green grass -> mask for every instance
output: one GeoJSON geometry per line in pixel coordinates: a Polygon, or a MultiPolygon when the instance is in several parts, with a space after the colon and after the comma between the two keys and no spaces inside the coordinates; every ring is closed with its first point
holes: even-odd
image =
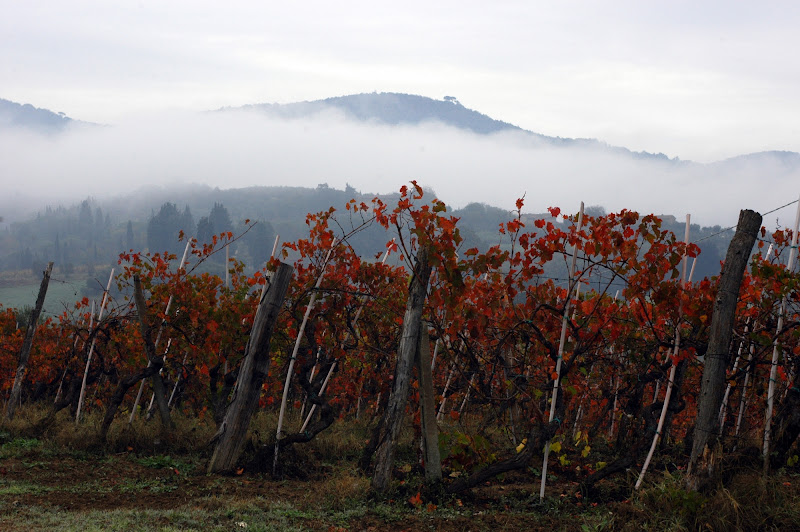
{"type": "MultiPolygon", "coordinates": [[[[46,530],[79,531],[103,531],[107,530],[150,531],[195,530],[224,531],[240,530],[245,531],[291,531],[308,529],[304,523],[282,514],[282,509],[275,513],[264,507],[249,506],[234,508],[229,511],[208,511],[191,507],[165,510],[120,510],[92,511],[84,513],[67,513],[54,508],[34,507],[11,509],[11,514],[0,518],[0,529],[33,531],[46,530]]],[[[0,515],[6,510],[0,504],[0,515]]]]}
{"type": "Polygon", "coordinates": [[[28,494],[37,494],[52,491],[51,488],[28,482],[0,479],[0,497],[28,494]]]}
{"type": "Polygon", "coordinates": [[[178,489],[178,485],[163,479],[127,479],[117,486],[117,490],[123,493],[138,493],[142,492],[157,493],[169,493],[178,489]]]}
{"type": "Polygon", "coordinates": [[[149,456],[137,459],[137,462],[144,466],[156,469],[168,469],[177,471],[180,473],[185,474],[194,470],[196,465],[182,460],[169,457],[171,456],[159,455],[155,456],[149,456]]]}
{"type": "Polygon", "coordinates": [[[15,438],[0,445],[0,459],[3,459],[11,457],[23,457],[29,455],[34,450],[41,446],[41,442],[37,439],[27,438],[15,438]]]}
{"type": "MultiPolygon", "coordinates": [[[[68,283],[50,280],[42,314],[45,317],[57,315],[63,310],[64,305],[71,306],[82,297],[81,292],[84,282],[76,280],[68,283]]],[[[0,287],[0,304],[5,308],[22,308],[35,305],[40,286],[40,281],[34,284],[6,287],[0,287]]]]}

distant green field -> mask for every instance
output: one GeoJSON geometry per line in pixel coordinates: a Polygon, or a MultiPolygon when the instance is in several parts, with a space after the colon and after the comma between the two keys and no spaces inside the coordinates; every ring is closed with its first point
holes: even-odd
{"type": "MultiPolygon", "coordinates": [[[[80,281],[66,282],[51,280],[44,303],[43,315],[47,316],[60,314],[63,310],[65,305],[70,306],[81,297],[80,292],[83,285],[80,281]]],[[[27,305],[31,306],[35,304],[39,289],[40,283],[0,288],[0,304],[5,308],[20,308],[27,305]]]]}

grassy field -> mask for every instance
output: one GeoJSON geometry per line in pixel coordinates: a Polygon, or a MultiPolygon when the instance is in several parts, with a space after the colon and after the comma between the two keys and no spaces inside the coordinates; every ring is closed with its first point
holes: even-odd
{"type": "MultiPolygon", "coordinates": [[[[107,280],[109,266],[98,267],[94,272],[104,272],[91,275],[83,269],[74,272],[68,276],[56,268],[51,277],[48,287],[43,314],[47,316],[60,314],[65,305],[70,306],[76,301],[83,297],[82,293],[87,285],[87,279],[92,279],[91,283],[97,292],[101,293],[107,280]],[[94,280],[104,276],[104,280],[94,280]]],[[[35,304],[41,282],[41,274],[35,275],[27,269],[23,271],[14,271],[0,272],[0,304],[4,308],[21,308],[35,304]]]]}
{"type": "MultiPolygon", "coordinates": [[[[65,304],[70,305],[81,298],[81,289],[84,283],[79,281],[62,282],[58,281],[50,281],[43,311],[44,316],[60,314],[65,304]]],[[[40,288],[40,282],[16,286],[0,287],[0,304],[5,308],[20,308],[34,305],[40,288]]]]}
{"type": "MultiPolygon", "coordinates": [[[[40,440],[25,435],[25,425],[43,413],[23,407],[14,423],[0,428],[0,530],[254,530],[258,531],[307,530],[458,530],[559,530],[574,531],[609,530],[753,530],[794,529],[800,520],[800,476],[781,472],[765,480],[758,471],[744,469],[712,493],[686,492],[680,472],[653,472],[651,481],[639,493],[632,490],[635,474],[621,476],[610,491],[618,495],[592,501],[575,496],[576,483],[560,473],[554,474],[544,501],[539,500],[536,470],[511,474],[456,497],[425,486],[415,464],[415,444],[407,433],[404,447],[399,450],[394,485],[389,495],[377,496],[369,490],[369,479],[358,473],[356,463],[368,428],[355,422],[337,422],[329,431],[284,457],[287,471],[279,480],[247,464],[238,475],[205,475],[209,451],[206,443],[215,430],[211,422],[177,417],[175,431],[167,442],[156,438],[156,423],[139,422],[115,428],[106,447],[96,445],[97,414],[89,415],[80,428],[65,416],[40,440]]],[[[261,413],[253,422],[251,451],[264,443],[258,435],[269,433],[275,418],[261,413]]]]}

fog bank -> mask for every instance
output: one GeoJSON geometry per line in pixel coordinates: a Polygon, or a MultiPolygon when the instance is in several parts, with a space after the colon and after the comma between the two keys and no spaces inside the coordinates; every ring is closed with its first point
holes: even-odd
{"type": "MultiPolygon", "coordinates": [[[[739,210],[747,207],[763,213],[797,198],[800,188],[800,171],[770,156],[740,163],[705,165],[633,158],[599,148],[557,147],[541,144],[523,132],[481,136],[433,123],[416,126],[390,126],[352,122],[335,113],[305,119],[286,120],[271,118],[257,112],[234,111],[198,114],[176,113],[141,116],[113,126],[76,127],[59,136],[47,137],[8,131],[0,131],[0,170],[5,190],[1,206],[9,216],[28,208],[27,197],[37,209],[48,203],[68,203],[91,195],[100,199],[151,185],[198,183],[227,189],[256,185],[316,187],[321,182],[340,189],[348,184],[363,193],[390,193],[414,178],[455,208],[477,201],[513,210],[515,200],[525,195],[525,211],[542,212],[550,205],[576,211],[580,201],[615,211],[625,208],[647,213],[683,215],[691,212],[694,224],[735,225],[739,210]]],[[[793,209],[784,209],[766,219],[788,225],[794,220],[793,209]]]]}

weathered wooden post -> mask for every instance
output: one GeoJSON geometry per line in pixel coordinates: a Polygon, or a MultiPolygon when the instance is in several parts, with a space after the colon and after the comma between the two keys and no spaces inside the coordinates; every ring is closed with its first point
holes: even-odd
{"type": "Polygon", "coordinates": [[[422,315],[432,268],[428,258],[429,252],[426,247],[421,247],[418,251],[403,322],[403,329],[398,353],[393,385],[385,412],[376,452],[376,462],[371,485],[377,491],[382,492],[388,488],[397,442],[401,427],[407,401],[411,375],[419,342],[420,330],[422,326],[422,315]]]}
{"type": "Polygon", "coordinates": [[[442,477],[441,466],[441,461],[438,444],[438,428],[436,417],[432,370],[430,356],[429,338],[427,326],[421,328],[417,352],[417,364],[419,379],[419,383],[423,456],[424,460],[425,477],[427,482],[440,482],[442,477]]]}
{"type": "MultiPolygon", "coordinates": [[[[741,282],[758,232],[761,226],[762,218],[760,214],[751,210],[742,210],[734,236],[729,246],[720,279],[711,322],[709,342],[704,359],[704,363],[693,444],[689,466],[689,486],[694,489],[698,482],[698,460],[719,430],[718,417],[725,385],[726,370],[730,356],[730,343],[741,282]]],[[[704,469],[711,464],[704,464],[704,469]]]]}
{"type": "Polygon", "coordinates": [[[207,472],[229,471],[234,468],[245,444],[245,438],[251,418],[257,406],[262,387],[270,365],[270,341],[291,280],[293,269],[290,265],[281,262],[276,271],[268,274],[245,353],[233,393],[233,397],[217,433],[214,438],[216,444],[207,472]]]}
{"type": "Polygon", "coordinates": [[[36,302],[30,320],[19,356],[19,362],[6,411],[6,419],[11,420],[15,414],[16,407],[20,400],[22,384],[25,376],[27,363],[29,359],[33,339],[45,298],[54,263],[50,262],[44,272],[36,302]]]}

